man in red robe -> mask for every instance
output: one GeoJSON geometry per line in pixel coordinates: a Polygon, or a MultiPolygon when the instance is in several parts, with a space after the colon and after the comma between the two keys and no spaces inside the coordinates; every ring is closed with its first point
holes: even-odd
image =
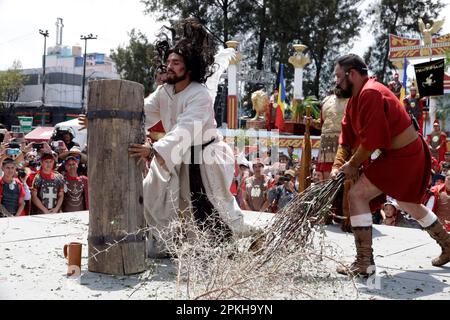
{"type": "Polygon", "coordinates": [[[439,120],[435,120],[433,126],[433,131],[431,134],[427,135],[427,141],[429,145],[431,152],[432,156],[436,158],[439,164],[440,163],[445,160],[445,154],[447,150],[447,137],[446,133],[441,131],[440,129],[440,125],[439,120]]]}
{"type": "Polygon", "coordinates": [[[331,176],[336,177],[339,172],[343,172],[347,178],[355,181],[349,192],[349,202],[350,218],[357,252],[356,261],[349,267],[338,267],[337,272],[349,275],[357,274],[367,276],[375,272],[372,245],[372,218],[369,201],[383,193],[395,198],[401,209],[409,213],[439,244],[443,250],[442,254],[431,262],[435,266],[442,266],[450,261],[450,236],[432,211],[421,204],[429,183],[431,168],[431,156],[425,140],[415,129],[409,115],[392,92],[382,84],[368,77],[368,68],[358,55],[350,54],[340,57],[337,61],[335,71],[337,87],[341,90],[343,98],[350,98],[344,115],[338,149],[331,176]],[[381,151],[377,159],[365,167],[359,177],[359,168],[371,155],[376,150],[381,151]]]}

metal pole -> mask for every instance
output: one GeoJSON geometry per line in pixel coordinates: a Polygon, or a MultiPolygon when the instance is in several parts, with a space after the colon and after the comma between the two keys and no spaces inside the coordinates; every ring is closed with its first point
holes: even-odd
{"type": "Polygon", "coordinates": [[[85,75],[86,71],[87,45],[87,40],[93,39],[97,39],[97,36],[92,36],[94,35],[90,34],[86,36],[81,35],[80,39],[83,40],[85,40],[85,48],[83,60],[84,60],[82,82],[82,90],[81,105],[82,111],[84,111],[85,105],[85,75]]]}
{"type": "Polygon", "coordinates": [[[46,74],[46,39],[49,35],[48,29],[44,31],[40,29],[39,32],[40,34],[44,36],[44,43],[43,62],[43,67],[42,86],[42,101],[41,112],[42,110],[41,119],[41,124],[43,127],[44,123],[44,117],[43,113],[45,102],[45,94],[46,74]]]}

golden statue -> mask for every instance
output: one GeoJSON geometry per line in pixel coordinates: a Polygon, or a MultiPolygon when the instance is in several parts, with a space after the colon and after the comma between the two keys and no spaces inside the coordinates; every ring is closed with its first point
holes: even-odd
{"type": "Polygon", "coordinates": [[[267,94],[262,90],[259,90],[252,93],[251,97],[253,109],[257,112],[256,113],[255,117],[251,120],[257,120],[264,119],[264,115],[266,111],[266,110],[269,106],[269,99],[267,94]]]}
{"type": "Polygon", "coordinates": [[[423,36],[423,45],[431,45],[432,43],[432,34],[437,33],[442,27],[444,23],[445,19],[444,17],[442,20],[436,21],[431,27],[430,23],[424,24],[423,20],[420,17],[418,21],[419,27],[419,29],[423,36]]]}

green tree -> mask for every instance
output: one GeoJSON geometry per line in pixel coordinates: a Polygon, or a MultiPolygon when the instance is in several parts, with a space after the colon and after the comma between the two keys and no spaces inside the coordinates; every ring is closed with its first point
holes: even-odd
{"type": "MultiPolygon", "coordinates": [[[[344,50],[349,44],[351,39],[359,34],[359,30],[362,23],[358,7],[362,0],[250,0],[207,0],[201,1],[143,0],[146,14],[156,14],[158,21],[168,20],[171,24],[176,19],[192,16],[197,18],[221,40],[225,41],[237,37],[246,37],[245,50],[253,53],[244,57],[250,66],[259,70],[263,70],[263,57],[267,52],[267,48],[273,48],[272,67],[272,73],[277,71],[279,62],[286,64],[289,56],[293,53],[292,45],[296,40],[309,46],[311,57],[313,61],[310,71],[306,73],[305,78],[308,85],[305,91],[307,95],[316,95],[328,88],[332,73],[333,62],[340,50],[344,50]]],[[[287,67],[284,72],[288,85],[293,77],[293,68],[287,67]]]]}
{"type": "Polygon", "coordinates": [[[144,86],[146,96],[153,90],[154,82],[155,68],[153,60],[155,55],[154,45],[149,42],[146,36],[139,31],[133,30],[129,33],[130,39],[129,44],[125,47],[120,46],[114,50],[111,56],[117,67],[122,79],[133,81],[140,83],[144,86]]]}
{"type": "Polygon", "coordinates": [[[168,21],[172,24],[174,20],[190,17],[196,17],[223,45],[245,27],[242,23],[243,17],[251,13],[249,12],[240,12],[241,5],[245,0],[164,0],[143,0],[141,1],[145,6],[144,13],[153,15],[156,13],[157,21],[168,21]]]}
{"type": "Polygon", "coordinates": [[[363,22],[358,7],[362,0],[305,0],[301,1],[293,0],[270,0],[268,5],[270,14],[269,20],[271,24],[268,33],[270,38],[276,45],[275,59],[289,66],[285,71],[286,79],[292,79],[293,69],[287,62],[289,56],[294,53],[292,45],[297,42],[307,45],[308,49],[307,53],[311,59],[311,64],[305,68],[304,85],[305,95],[321,96],[329,89],[333,75],[334,61],[340,53],[344,52],[350,47],[352,39],[358,35],[363,22]]]}
{"type": "Polygon", "coordinates": [[[21,70],[22,68],[20,61],[14,61],[12,67],[5,71],[0,72],[0,99],[2,108],[7,108],[11,109],[14,107],[14,103],[18,100],[20,94],[23,90],[24,85],[26,80],[26,76],[22,74],[21,70]]]}
{"type": "Polygon", "coordinates": [[[371,26],[370,33],[374,35],[375,41],[368,49],[364,57],[370,68],[375,74],[379,80],[385,83],[389,82],[389,76],[390,72],[394,67],[388,58],[389,52],[389,34],[394,34],[399,36],[414,37],[419,37],[418,19],[422,18],[425,23],[437,18],[445,6],[440,0],[428,1],[430,0],[418,0],[414,1],[406,0],[383,0],[374,2],[370,5],[367,11],[367,19],[371,26]]]}

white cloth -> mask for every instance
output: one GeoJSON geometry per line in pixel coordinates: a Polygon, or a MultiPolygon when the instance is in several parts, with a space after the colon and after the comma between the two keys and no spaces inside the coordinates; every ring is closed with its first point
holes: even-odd
{"type": "Polygon", "coordinates": [[[233,152],[217,131],[212,101],[206,87],[196,82],[191,82],[185,89],[175,94],[173,85],[166,84],[158,87],[145,101],[146,126],[150,127],[161,120],[167,134],[153,145],[158,154],[164,159],[168,172],[158,165],[156,160],[152,161],[149,172],[144,181],[144,213],[148,224],[159,229],[166,227],[172,221],[178,218],[179,213],[189,209],[190,199],[189,174],[190,146],[204,144],[214,139],[216,140],[203,150],[203,162],[199,165],[203,182],[208,198],[221,217],[229,226],[234,233],[243,234],[245,227],[242,213],[229,189],[234,175],[234,167],[235,161],[233,152]]]}
{"type": "Polygon", "coordinates": [[[353,227],[367,227],[372,226],[372,214],[370,213],[365,213],[363,214],[355,215],[350,217],[351,225],[353,227]]]}
{"type": "Polygon", "coordinates": [[[417,220],[420,225],[424,228],[426,228],[433,224],[437,219],[437,216],[429,209],[427,209],[427,214],[421,219],[417,220]]]}

